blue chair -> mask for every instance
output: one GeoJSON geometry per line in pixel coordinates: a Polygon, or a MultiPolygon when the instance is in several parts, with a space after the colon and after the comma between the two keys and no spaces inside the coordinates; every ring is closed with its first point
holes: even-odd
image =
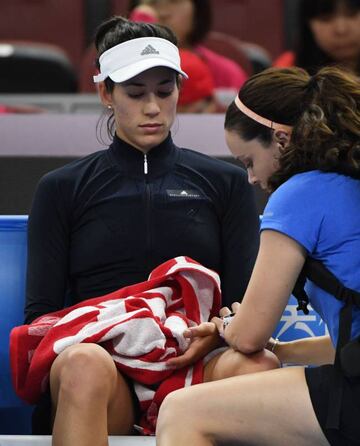
{"type": "Polygon", "coordinates": [[[31,415],[32,407],[25,404],[17,397],[13,389],[11,381],[9,358],[9,334],[12,328],[23,323],[23,313],[25,289],[25,277],[27,250],[26,240],[27,236],[27,216],[0,216],[0,366],[0,434],[29,434],[31,430],[31,415]]]}

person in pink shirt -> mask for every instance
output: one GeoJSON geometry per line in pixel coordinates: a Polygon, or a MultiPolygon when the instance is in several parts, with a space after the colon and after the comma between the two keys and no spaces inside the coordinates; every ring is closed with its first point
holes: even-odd
{"type": "Polygon", "coordinates": [[[134,21],[141,21],[151,23],[158,22],[172,29],[178,38],[179,47],[189,49],[198,54],[206,63],[210,69],[217,89],[231,89],[238,90],[244,83],[248,77],[245,71],[236,62],[213,51],[206,47],[203,43],[211,27],[211,5],[209,0],[130,0],[129,5],[129,18],[134,21]]]}

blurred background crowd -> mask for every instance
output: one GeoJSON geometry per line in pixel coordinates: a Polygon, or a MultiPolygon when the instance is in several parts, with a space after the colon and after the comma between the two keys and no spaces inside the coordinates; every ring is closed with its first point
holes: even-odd
{"type": "Polygon", "coordinates": [[[360,0],[10,0],[0,0],[0,104],[0,113],[19,112],[25,113],[46,111],[43,107],[33,104],[16,104],[6,100],[6,95],[23,94],[96,94],[96,88],[91,78],[95,72],[95,50],[91,44],[97,26],[105,19],[113,15],[122,15],[136,21],[156,22],[168,26],[176,33],[179,43],[183,68],[191,76],[182,86],[178,112],[203,113],[223,112],[239,88],[249,76],[271,66],[300,66],[313,73],[322,65],[340,64],[355,72],[360,72],[360,0]]]}

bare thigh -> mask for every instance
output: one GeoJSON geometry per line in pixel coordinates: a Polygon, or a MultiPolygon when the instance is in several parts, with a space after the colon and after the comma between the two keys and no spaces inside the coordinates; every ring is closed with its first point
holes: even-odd
{"type": "Polygon", "coordinates": [[[244,375],[215,382],[202,384],[180,390],[169,395],[165,400],[161,409],[158,424],[159,445],[168,444],[162,438],[176,438],[180,442],[174,441],[173,445],[179,445],[190,439],[193,432],[201,435],[205,438],[212,439],[211,444],[217,440],[219,445],[221,440],[235,440],[238,445],[275,446],[329,446],[317,421],[311,402],[303,370],[300,366],[274,370],[244,375]],[[171,428],[176,418],[182,420],[181,427],[183,434],[175,432],[176,428],[171,428]]]}
{"type": "Polygon", "coordinates": [[[280,363],[277,357],[271,352],[265,349],[259,352],[247,355],[241,353],[230,348],[227,349],[213,357],[204,367],[204,382],[214,381],[244,374],[275,369],[280,367],[280,363]]]}
{"type": "Polygon", "coordinates": [[[109,434],[127,434],[132,432],[132,427],[135,420],[133,398],[128,383],[116,368],[113,360],[106,350],[95,344],[80,344],[67,348],[57,357],[52,366],[50,376],[50,385],[54,420],[56,413],[65,413],[73,410],[75,414],[77,409],[85,420],[87,416],[89,420],[93,417],[100,419],[103,413],[106,421],[109,434]]]}

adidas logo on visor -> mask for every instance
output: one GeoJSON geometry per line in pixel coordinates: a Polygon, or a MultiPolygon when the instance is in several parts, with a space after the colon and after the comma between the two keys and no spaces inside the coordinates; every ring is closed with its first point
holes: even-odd
{"type": "Polygon", "coordinates": [[[149,44],[149,45],[146,46],[141,53],[141,55],[160,54],[158,53],[160,52],[156,50],[153,46],[149,44]]]}

